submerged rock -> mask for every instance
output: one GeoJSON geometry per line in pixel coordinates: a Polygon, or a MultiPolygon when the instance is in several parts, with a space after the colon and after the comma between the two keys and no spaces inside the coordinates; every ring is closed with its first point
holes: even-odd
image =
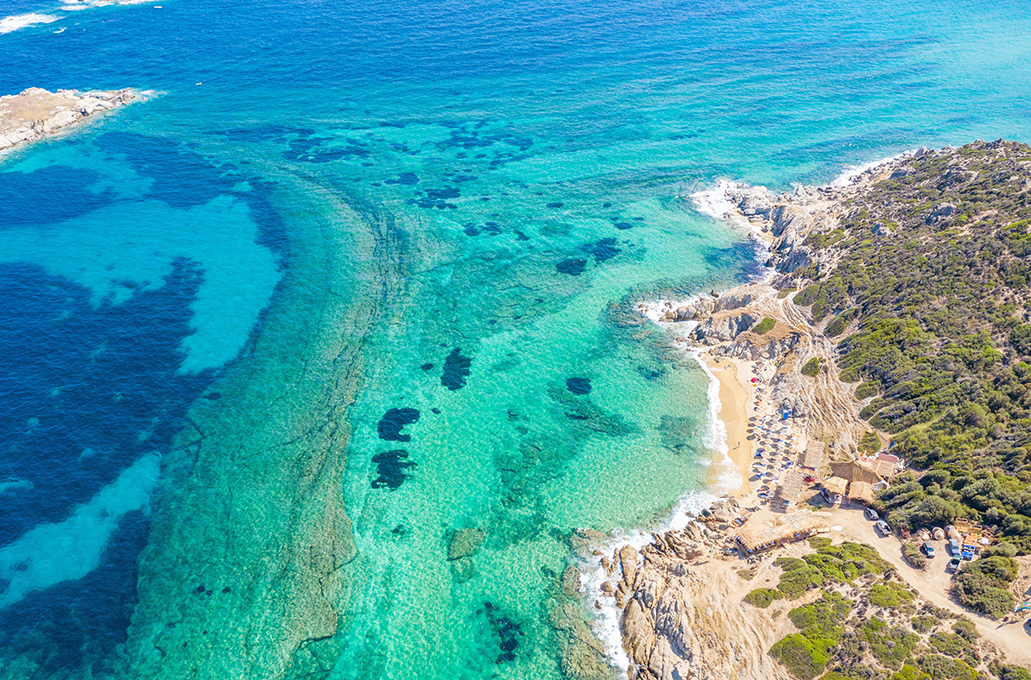
{"type": "Polygon", "coordinates": [[[401,449],[397,449],[373,455],[372,462],[377,464],[378,477],[372,483],[372,488],[381,488],[386,487],[392,490],[399,488],[402,483],[408,479],[410,475],[406,472],[408,468],[418,465],[413,461],[408,460],[409,456],[408,451],[401,449]]]}
{"type": "Polygon", "coordinates": [[[404,407],[406,408],[390,408],[379,421],[377,428],[380,439],[387,441],[409,442],[411,439],[410,435],[401,434],[401,430],[407,425],[413,424],[419,420],[420,413],[417,409],[404,407]]]}
{"type": "Polygon", "coordinates": [[[472,359],[461,354],[460,348],[455,348],[446,358],[441,379],[441,384],[453,392],[465,386],[466,380],[470,374],[470,370],[472,359]]]}
{"type": "Polygon", "coordinates": [[[586,260],[573,258],[562,259],[556,266],[558,272],[574,276],[579,276],[585,271],[587,262],[586,260]]]}
{"type": "Polygon", "coordinates": [[[568,390],[572,393],[578,395],[585,395],[590,393],[592,388],[589,378],[577,377],[566,378],[566,385],[568,390]]]}
{"type": "Polygon", "coordinates": [[[475,555],[484,540],[486,535],[484,530],[480,528],[457,529],[452,535],[449,543],[447,559],[453,561],[458,559],[475,555]]]}

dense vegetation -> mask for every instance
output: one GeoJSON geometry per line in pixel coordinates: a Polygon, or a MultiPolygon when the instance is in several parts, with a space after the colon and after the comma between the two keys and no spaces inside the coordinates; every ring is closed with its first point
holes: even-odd
{"type": "Polygon", "coordinates": [[[880,497],[895,523],[911,527],[941,525],[963,516],[994,526],[1023,553],[1031,553],[1031,314],[1025,306],[1031,293],[1031,147],[1009,142],[977,143],[956,149],[933,152],[907,161],[889,177],[845,202],[848,212],[834,231],[810,234],[806,244],[814,250],[813,263],[793,272],[796,304],[809,305],[816,321],[827,320],[826,335],[840,337],[838,362],[843,380],[856,383],[856,398],[869,399],[861,414],[873,426],[894,435],[895,452],[931,474],[880,497]],[[819,262],[835,262],[823,271],[819,262]]]}
{"type": "Polygon", "coordinates": [[[760,588],[752,591],[744,598],[746,602],[764,608],[780,597],[795,599],[812,589],[831,584],[851,583],[858,577],[873,574],[881,575],[890,569],[890,565],[879,557],[875,549],[868,545],[845,542],[839,545],[832,545],[829,539],[818,537],[808,540],[817,551],[800,559],[788,557],[778,558],[775,564],[783,569],[777,589],[760,588]]]}
{"type": "MultiPolygon", "coordinates": [[[[873,552],[871,547],[853,544],[832,547],[826,539],[811,539],[811,543],[835,569],[817,569],[820,553],[801,559],[788,558],[777,561],[784,571],[781,582],[809,569],[813,579],[823,579],[825,588],[813,602],[793,608],[786,614],[798,632],[786,636],[771,647],[770,654],[801,680],[820,678],[824,680],[951,680],[958,678],[989,680],[992,676],[976,669],[992,662],[983,656],[985,648],[979,643],[977,630],[972,622],[954,616],[921,600],[889,571],[882,575],[866,564],[854,582],[840,580],[840,576],[851,572],[840,565],[873,552]]],[[[1031,680],[1020,675],[1021,669],[996,661],[990,672],[1001,680],[1031,680]]],[[[767,605],[780,595],[777,590],[759,589],[752,594],[762,593],[761,601],[767,605]]]]}
{"type": "Polygon", "coordinates": [[[1000,618],[1011,612],[1016,601],[1009,589],[1009,584],[1017,577],[1018,565],[1012,558],[1001,555],[991,555],[965,565],[956,577],[953,590],[960,602],[969,608],[995,618],[1000,618]]]}

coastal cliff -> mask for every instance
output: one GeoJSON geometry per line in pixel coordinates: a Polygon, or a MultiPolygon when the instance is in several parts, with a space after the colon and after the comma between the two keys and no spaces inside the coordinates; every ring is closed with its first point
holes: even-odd
{"type": "Polygon", "coordinates": [[[76,125],[91,116],[140,100],[149,93],[130,89],[82,92],[74,90],[59,90],[51,92],[41,88],[29,88],[18,94],[0,97],[0,151],[33,141],[76,125]]]}
{"type": "Polygon", "coordinates": [[[1028,429],[1031,334],[1028,287],[1031,232],[1031,146],[1001,141],[906,154],[856,175],[847,186],[799,188],[777,195],[762,187],[722,184],[720,218],[750,229],[769,251],[765,280],[675,306],[665,302],[658,318],[681,347],[700,349],[710,356],[775,367],[757,396],[776,414],[787,413],[803,440],[826,442],[832,460],[881,449],[888,441],[921,472],[907,472],[878,494],[873,505],[899,529],[916,532],[962,519],[981,523],[1003,542],[963,569],[955,580],[926,580],[914,546],[861,546],[871,529],[854,510],[832,507],[822,531],[843,531],[844,544],[815,538],[810,549],[793,547],[791,561],[737,557],[730,519],[739,512],[737,500],[723,501],[691,521],[684,531],[657,534],[639,551],[625,545],[600,563],[613,580],[601,586],[601,598],[615,598],[630,678],[814,677],[828,667],[848,677],[858,667],[880,669],[861,677],[884,677],[901,668],[910,677],[1010,677],[1004,659],[1026,661],[1020,630],[996,626],[993,620],[1008,616],[1018,572],[1026,579],[1031,548],[1031,466],[1028,429]],[[881,566],[862,579],[827,568],[827,561],[858,550],[881,566]],[[766,610],[772,599],[742,597],[737,575],[782,585],[755,591],[795,602],[766,610]],[[811,611],[839,608],[833,616],[848,624],[829,632],[806,628],[811,611]],[[796,592],[789,584],[806,564],[811,584],[796,592]],[[950,632],[930,620],[959,617],[950,632]],[[997,579],[980,576],[990,563],[1001,570],[997,579]],[[788,621],[774,618],[792,607],[788,621]],[[877,601],[890,589],[893,602],[877,601]]]}

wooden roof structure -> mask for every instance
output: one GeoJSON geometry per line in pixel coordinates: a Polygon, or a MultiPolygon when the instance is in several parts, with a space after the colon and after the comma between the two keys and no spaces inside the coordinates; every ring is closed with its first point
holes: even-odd
{"type": "Polygon", "coordinates": [[[871,483],[862,481],[851,482],[848,494],[851,499],[858,500],[868,505],[874,501],[874,490],[871,483]]]}
{"type": "Polygon", "coordinates": [[[833,476],[821,482],[822,487],[831,493],[841,496],[845,495],[848,485],[848,480],[841,477],[833,476]]]}
{"type": "Polygon", "coordinates": [[[737,538],[738,544],[749,553],[759,552],[773,548],[784,543],[805,539],[813,535],[826,532],[828,527],[809,510],[805,509],[789,513],[771,522],[750,525],[738,531],[737,538]]]}
{"type": "Polygon", "coordinates": [[[810,440],[807,445],[803,453],[799,455],[798,462],[799,466],[816,470],[820,468],[824,461],[826,453],[826,444],[817,440],[810,440]]]}
{"type": "Polygon", "coordinates": [[[788,506],[798,501],[801,495],[804,482],[803,473],[799,470],[793,469],[785,472],[782,477],[774,495],[774,502],[773,507],[777,509],[788,506]]]}
{"type": "Polygon", "coordinates": [[[855,459],[847,462],[831,462],[830,465],[833,475],[844,479],[853,483],[859,481],[875,484],[886,478],[883,475],[866,461],[855,459]]]}

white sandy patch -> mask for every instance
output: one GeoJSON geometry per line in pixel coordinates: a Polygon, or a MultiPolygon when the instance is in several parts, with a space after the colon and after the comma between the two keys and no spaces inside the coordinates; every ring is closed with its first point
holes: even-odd
{"type": "Polygon", "coordinates": [[[156,454],[147,454],[122,472],[114,482],[97,493],[87,504],[79,505],[64,522],[39,525],[0,550],[0,579],[8,582],[6,590],[0,594],[0,609],[8,607],[32,592],[42,590],[63,582],[82,578],[98,566],[107,543],[125,514],[149,507],[150,495],[159,475],[160,457],[156,454]]]}

